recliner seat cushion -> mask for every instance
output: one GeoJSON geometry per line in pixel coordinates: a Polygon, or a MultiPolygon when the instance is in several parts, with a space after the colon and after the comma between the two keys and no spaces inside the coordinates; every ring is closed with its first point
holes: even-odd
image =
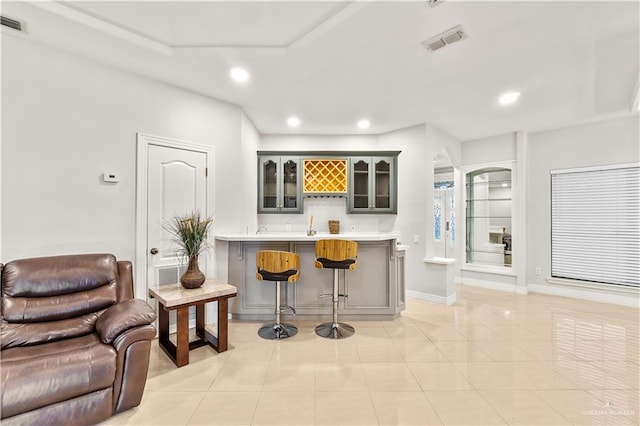
{"type": "Polygon", "coordinates": [[[56,321],[36,323],[10,323],[0,319],[0,343],[2,350],[14,347],[35,345],[45,343],[86,335],[95,331],[95,325],[99,316],[102,311],[85,315],[76,318],[72,318],[56,321]]]}
{"type": "Polygon", "coordinates": [[[115,376],[117,355],[113,346],[102,343],[95,332],[86,336],[33,346],[17,347],[3,350],[0,368],[2,399],[2,417],[8,417],[113,386],[115,376]]]}

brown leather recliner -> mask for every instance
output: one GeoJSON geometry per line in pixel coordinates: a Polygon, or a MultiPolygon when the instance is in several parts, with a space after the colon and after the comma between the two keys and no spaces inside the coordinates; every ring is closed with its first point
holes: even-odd
{"type": "Polygon", "coordinates": [[[119,261],[111,254],[85,254],[16,260],[0,266],[1,274],[2,304],[0,318],[1,425],[77,425],[94,424],[140,404],[147,376],[151,343],[155,336],[155,313],[146,302],[133,298],[132,264],[127,261],[119,261]]]}

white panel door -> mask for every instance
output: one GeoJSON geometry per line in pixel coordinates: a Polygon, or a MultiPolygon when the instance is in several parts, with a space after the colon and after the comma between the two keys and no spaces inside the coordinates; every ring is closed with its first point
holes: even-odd
{"type": "MultiPolygon", "coordinates": [[[[153,287],[177,282],[185,265],[185,259],[177,255],[177,246],[173,240],[170,233],[165,230],[164,226],[173,216],[185,214],[197,209],[204,215],[210,214],[207,210],[207,153],[158,145],[149,144],[148,151],[147,199],[148,206],[147,211],[147,271],[148,286],[153,287]]],[[[199,261],[200,269],[207,274],[207,256],[200,256],[199,261]]]]}

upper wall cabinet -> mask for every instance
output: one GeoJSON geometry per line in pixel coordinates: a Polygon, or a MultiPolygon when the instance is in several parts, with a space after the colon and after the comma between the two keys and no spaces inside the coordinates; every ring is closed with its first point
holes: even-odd
{"type": "Polygon", "coordinates": [[[379,157],[350,157],[349,213],[397,214],[397,190],[396,157],[391,156],[379,157]]]}
{"type": "Polygon", "coordinates": [[[278,156],[258,156],[259,168],[258,209],[258,213],[302,213],[301,190],[301,166],[300,157],[278,156]]]}
{"type": "Polygon", "coordinates": [[[329,196],[347,198],[347,214],[397,214],[397,159],[400,151],[298,151],[294,152],[258,151],[258,213],[302,213],[303,197],[329,196]]]}

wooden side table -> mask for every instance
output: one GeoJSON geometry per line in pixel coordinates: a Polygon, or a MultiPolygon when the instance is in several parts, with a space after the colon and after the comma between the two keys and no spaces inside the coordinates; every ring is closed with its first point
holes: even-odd
{"type": "Polygon", "coordinates": [[[178,283],[149,289],[149,296],[158,299],[160,306],[158,314],[159,334],[159,345],[178,367],[189,364],[189,350],[203,346],[207,344],[214,348],[219,353],[228,350],[228,299],[237,295],[236,287],[218,281],[214,279],[207,279],[203,285],[196,289],[186,289],[178,283]],[[211,302],[218,302],[217,337],[205,330],[205,304],[211,302]],[[189,306],[196,306],[196,334],[200,339],[189,342],[189,306]],[[175,346],[169,339],[169,313],[172,309],[177,311],[177,338],[175,346]]]}

